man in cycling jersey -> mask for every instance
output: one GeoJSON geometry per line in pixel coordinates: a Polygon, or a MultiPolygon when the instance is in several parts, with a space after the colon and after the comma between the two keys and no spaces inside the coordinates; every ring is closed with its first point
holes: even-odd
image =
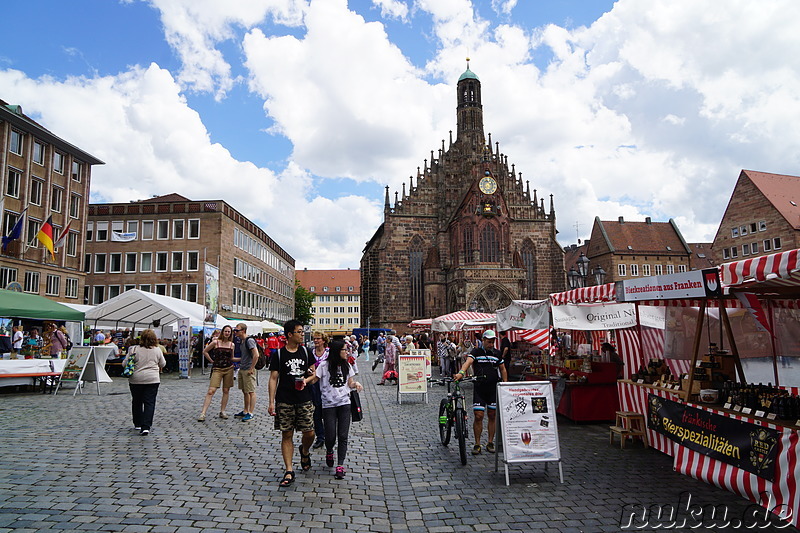
{"type": "Polygon", "coordinates": [[[500,353],[495,347],[496,335],[493,330],[486,330],[482,336],[482,346],[473,349],[458,373],[454,375],[454,379],[462,379],[468,369],[472,366],[476,378],[473,391],[473,407],[474,419],[473,428],[475,439],[472,454],[476,455],[481,453],[481,438],[484,414],[488,408],[488,421],[487,425],[488,441],[485,449],[492,454],[496,451],[494,441],[496,426],[497,392],[497,383],[501,381],[507,381],[507,372],[500,353]]]}

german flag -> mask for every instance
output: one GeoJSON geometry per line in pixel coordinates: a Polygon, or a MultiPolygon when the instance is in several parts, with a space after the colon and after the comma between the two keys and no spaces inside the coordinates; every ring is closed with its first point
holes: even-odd
{"type": "Polygon", "coordinates": [[[52,215],[47,220],[41,227],[39,231],[36,236],[37,238],[51,254],[51,256],[54,260],[54,247],[53,236],[52,215]]]}

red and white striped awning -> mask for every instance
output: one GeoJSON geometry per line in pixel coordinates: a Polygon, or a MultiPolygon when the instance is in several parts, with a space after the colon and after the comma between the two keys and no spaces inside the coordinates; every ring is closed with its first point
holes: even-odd
{"type": "Polygon", "coordinates": [[[739,261],[726,263],[720,266],[722,285],[732,289],[738,289],[754,287],[773,287],[800,286],[800,250],[796,249],[764,256],[756,257],[739,261]]]}
{"type": "Polygon", "coordinates": [[[496,316],[492,313],[485,313],[470,311],[459,311],[440,316],[432,319],[431,330],[443,332],[460,330],[465,322],[471,320],[476,320],[493,318],[496,316]]]}
{"type": "Polygon", "coordinates": [[[603,285],[579,288],[559,293],[550,294],[550,301],[552,305],[560,305],[582,303],[609,302],[616,301],[615,286],[614,282],[603,285]]]}

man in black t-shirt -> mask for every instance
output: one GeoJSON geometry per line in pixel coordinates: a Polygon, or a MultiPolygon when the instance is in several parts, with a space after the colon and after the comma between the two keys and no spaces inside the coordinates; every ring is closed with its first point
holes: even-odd
{"type": "Polygon", "coordinates": [[[311,468],[310,449],[314,440],[314,407],[309,385],[316,382],[314,355],[301,345],[304,332],[303,324],[296,320],[289,320],[284,326],[286,333],[286,346],[277,350],[270,358],[269,403],[269,414],[275,417],[275,429],[280,430],[282,434],[281,449],[286,471],[279,485],[285,487],[291,485],[295,478],[292,462],[294,447],[293,437],[295,430],[302,432],[300,451],[302,470],[306,471],[311,468]]]}
{"type": "Polygon", "coordinates": [[[468,369],[472,366],[477,379],[474,383],[473,396],[473,407],[474,419],[473,428],[475,439],[472,454],[476,455],[481,453],[481,437],[484,414],[488,409],[488,421],[487,425],[488,441],[486,448],[488,452],[495,453],[495,447],[494,440],[496,427],[497,391],[497,382],[508,381],[507,372],[499,351],[494,348],[497,334],[492,330],[486,330],[482,337],[482,346],[472,350],[458,373],[454,375],[454,379],[462,379],[468,369]]]}

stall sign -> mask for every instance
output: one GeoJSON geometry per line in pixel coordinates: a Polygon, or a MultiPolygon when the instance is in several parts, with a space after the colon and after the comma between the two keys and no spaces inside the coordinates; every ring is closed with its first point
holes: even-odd
{"type": "Polygon", "coordinates": [[[398,381],[399,393],[427,393],[426,367],[426,359],[424,354],[402,354],[398,356],[398,381]]]}
{"type": "Polygon", "coordinates": [[[780,435],[777,430],[720,415],[692,407],[661,397],[648,394],[648,425],[650,429],[659,433],[681,445],[712,458],[726,463],[756,475],[769,481],[774,481],[776,456],[780,435]]]}
{"type": "Polygon", "coordinates": [[[720,282],[717,269],[705,269],[673,274],[632,279],[628,279],[616,282],[615,289],[617,302],[627,302],[648,300],[717,298],[721,296],[720,282]]]}
{"type": "Polygon", "coordinates": [[[510,382],[498,384],[497,410],[501,421],[504,458],[507,463],[538,461],[555,461],[560,459],[556,414],[552,385],[548,382],[510,382]]]}
{"type": "Polygon", "coordinates": [[[499,331],[509,330],[513,328],[524,329],[549,329],[549,312],[550,308],[548,300],[515,300],[507,307],[496,311],[497,326],[499,331]]]}
{"type": "Polygon", "coordinates": [[[616,304],[588,304],[576,305],[572,304],[553,306],[552,311],[553,323],[556,328],[576,330],[594,330],[601,331],[626,328],[636,326],[636,311],[634,305],[629,303],[616,304]]]}

